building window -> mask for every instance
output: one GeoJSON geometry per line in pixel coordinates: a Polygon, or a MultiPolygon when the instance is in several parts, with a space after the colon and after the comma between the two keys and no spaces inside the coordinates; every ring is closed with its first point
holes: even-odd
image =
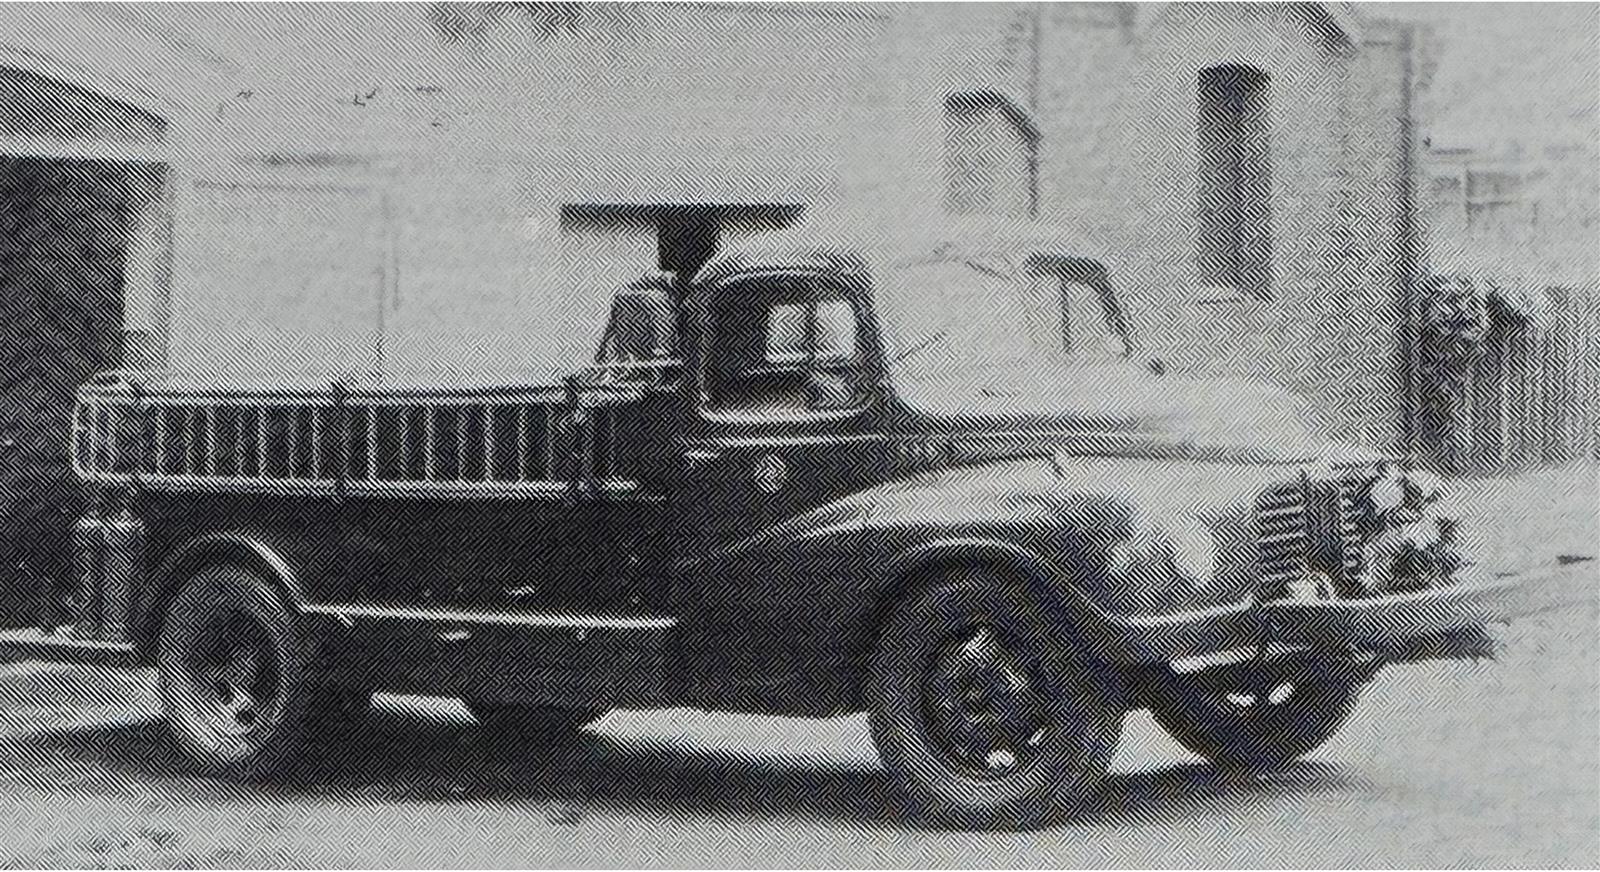
{"type": "Polygon", "coordinates": [[[953,93],[945,102],[946,164],[946,209],[950,214],[1037,215],[1037,153],[1038,133],[1027,113],[1001,94],[989,91],[953,93]]]}
{"type": "Polygon", "coordinates": [[[1271,178],[1269,128],[1269,76],[1256,68],[1239,65],[1222,65],[1201,70],[1198,79],[1198,266],[1202,285],[1264,299],[1271,296],[1271,178]]]}

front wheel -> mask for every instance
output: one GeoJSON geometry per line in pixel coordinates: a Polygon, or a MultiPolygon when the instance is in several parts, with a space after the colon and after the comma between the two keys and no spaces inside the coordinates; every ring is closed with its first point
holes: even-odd
{"type": "Polygon", "coordinates": [[[888,617],[871,662],[866,691],[872,735],[887,770],[911,802],[930,817],[965,827],[1023,828],[1037,826],[1079,807],[1099,792],[1117,741],[1123,711],[1100,670],[1062,639],[1031,597],[1007,579],[979,571],[963,571],[911,596],[888,617]]]}
{"type": "Polygon", "coordinates": [[[1183,675],[1168,671],[1155,679],[1147,700],[1155,720],[1187,749],[1221,767],[1249,771],[1277,770],[1322,746],[1344,725],[1371,673],[1368,667],[1336,662],[1270,661],[1248,663],[1183,675]]]}

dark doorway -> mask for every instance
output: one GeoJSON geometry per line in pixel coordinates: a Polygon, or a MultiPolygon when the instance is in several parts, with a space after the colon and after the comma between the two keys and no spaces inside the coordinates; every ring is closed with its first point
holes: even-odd
{"type": "Polygon", "coordinates": [[[64,582],[70,571],[69,537],[72,524],[82,510],[83,496],[69,465],[70,416],[74,390],[93,373],[119,365],[123,317],[123,272],[130,216],[141,192],[148,191],[155,167],[111,162],[0,157],[0,386],[0,524],[0,625],[15,626],[40,621],[51,584],[64,582]]]}

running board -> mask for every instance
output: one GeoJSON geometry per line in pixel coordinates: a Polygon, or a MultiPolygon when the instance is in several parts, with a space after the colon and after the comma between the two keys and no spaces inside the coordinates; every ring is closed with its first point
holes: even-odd
{"type": "Polygon", "coordinates": [[[382,606],[355,604],[306,605],[304,612],[338,618],[348,624],[360,619],[513,627],[580,630],[645,631],[664,631],[673,629],[677,622],[676,618],[655,616],[578,614],[574,613],[541,613],[502,611],[495,612],[382,606]]]}
{"type": "Polygon", "coordinates": [[[136,648],[131,644],[82,639],[73,637],[69,627],[61,627],[51,633],[38,628],[0,629],[0,662],[9,662],[31,660],[117,667],[136,666],[136,648]]]}
{"type": "Polygon", "coordinates": [[[471,610],[360,604],[319,604],[304,607],[305,613],[323,618],[321,636],[328,643],[326,668],[381,690],[583,707],[623,707],[652,705],[671,694],[666,686],[668,653],[674,642],[677,619],[663,616],[471,610]]]}

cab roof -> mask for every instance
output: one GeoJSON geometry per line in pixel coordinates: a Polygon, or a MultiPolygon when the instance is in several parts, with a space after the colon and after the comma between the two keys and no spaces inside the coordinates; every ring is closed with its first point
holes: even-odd
{"type": "Polygon", "coordinates": [[[943,251],[974,254],[998,254],[1017,258],[1040,257],[1090,261],[1104,265],[1107,248],[1089,233],[1075,226],[1002,216],[936,216],[912,220],[903,215],[868,216],[856,213],[823,212],[811,215],[790,228],[765,232],[728,243],[696,273],[694,284],[716,283],[736,275],[773,270],[812,270],[847,275],[869,275],[876,265],[943,251]]]}

